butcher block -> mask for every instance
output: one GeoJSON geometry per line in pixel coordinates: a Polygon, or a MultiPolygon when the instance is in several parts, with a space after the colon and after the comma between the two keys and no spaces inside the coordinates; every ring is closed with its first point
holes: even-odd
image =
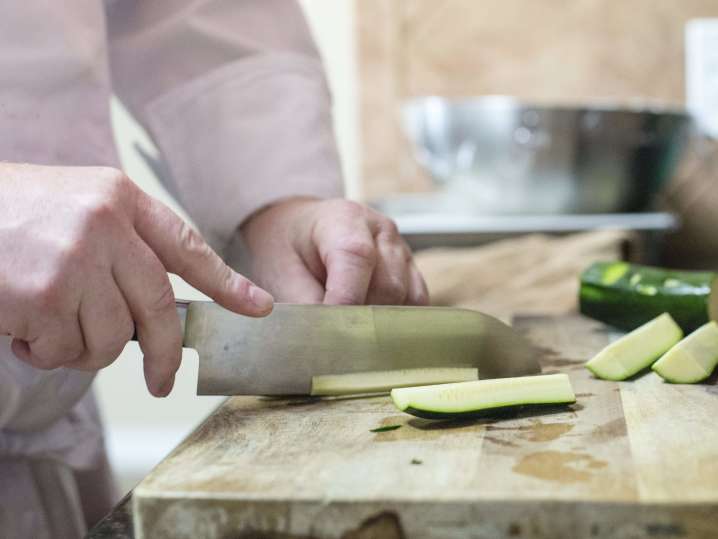
{"type": "Polygon", "coordinates": [[[613,337],[605,326],[578,316],[518,318],[514,324],[536,344],[544,373],[565,372],[570,376],[578,402],[572,406],[534,412],[527,410],[479,420],[429,421],[398,413],[387,396],[333,399],[237,397],[229,399],[137,486],[132,497],[136,538],[414,539],[493,538],[718,538],[718,387],[715,377],[700,385],[670,385],[651,372],[620,383],[596,380],[582,365],[613,337]]]}

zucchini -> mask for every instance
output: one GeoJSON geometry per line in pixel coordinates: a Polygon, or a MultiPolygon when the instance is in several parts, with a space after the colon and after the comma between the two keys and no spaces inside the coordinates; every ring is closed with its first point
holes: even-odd
{"type": "Polygon", "coordinates": [[[718,314],[718,297],[712,297],[711,292],[717,276],[714,272],[679,271],[632,264],[624,262],[596,262],[581,274],[579,298],[580,313],[618,328],[629,331],[635,329],[665,312],[669,313],[687,334],[714,317],[708,314],[718,314]]]}
{"type": "Polygon", "coordinates": [[[668,313],[664,313],[608,345],[587,363],[586,367],[597,377],[609,380],[624,380],[648,367],[684,337],[681,329],[668,313]]]}
{"type": "Polygon", "coordinates": [[[332,396],[358,394],[387,393],[393,388],[478,380],[478,368],[443,367],[445,368],[422,368],[380,371],[373,371],[335,375],[321,375],[312,377],[311,396],[332,396]]]}
{"type": "Polygon", "coordinates": [[[697,383],[709,377],[718,363],[718,323],[711,321],[698,329],[674,346],[651,367],[654,371],[667,381],[675,383],[697,383]]]}
{"type": "Polygon", "coordinates": [[[449,384],[395,389],[391,391],[391,397],[398,410],[420,417],[430,419],[449,419],[478,416],[507,409],[529,405],[550,405],[574,403],[576,399],[567,374],[543,375],[495,379],[449,384]]]}

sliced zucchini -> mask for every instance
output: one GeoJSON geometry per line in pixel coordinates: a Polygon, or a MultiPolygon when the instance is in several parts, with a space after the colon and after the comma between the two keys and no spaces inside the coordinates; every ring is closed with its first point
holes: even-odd
{"type": "Polygon", "coordinates": [[[579,295],[580,313],[618,328],[630,331],[651,320],[664,312],[668,312],[686,333],[706,323],[709,319],[718,315],[718,286],[716,294],[712,293],[718,275],[712,272],[679,271],[619,262],[597,262],[584,271],[580,278],[580,290],[579,295]]]}
{"type": "Polygon", "coordinates": [[[608,345],[587,363],[586,367],[597,377],[609,380],[623,380],[629,378],[643,369],[648,367],[680,340],[683,336],[682,330],[668,313],[664,313],[608,345]]]}
{"type": "Polygon", "coordinates": [[[346,374],[313,376],[312,381],[311,396],[332,396],[356,394],[386,393],[395,388],[433,384],[439,384],[478,380],[478,368],[460,368],[422,368],[384,371],[374,371],[346,374]]]}
{"type": "Polygon", "coordinates": [[[391,397],[398,410],[420,417],[431,419],[446,419],[477,416],[504,409],[532,405],[550,405],[574,403],[576,399],[567,375],[562,374],[531,376],[485,380],[448,384],[395,389],[391,391],[391,397]]]}
{"type": "Polygon", "coordinates": [[[697,383],[709,377],[718,363],[718,323],[711,321],[693,332],[674,346],[652,365],[652,369],[667,381],[674,383],[697,383]]]}

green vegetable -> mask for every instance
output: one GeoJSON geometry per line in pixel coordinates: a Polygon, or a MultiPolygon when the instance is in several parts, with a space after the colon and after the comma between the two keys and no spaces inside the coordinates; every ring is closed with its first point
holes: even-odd
{"type": "Polygon", "coordinates": [[[597,377],[610,380],[623,380],[630,377],[649,366],[674,345],[682,339],[684,333],[668,313],[664,313],[608,345],[585,365],[597,377]]]}
{"type": "Polygon", "coordinates": [[[666,380],[675,383],[697,383],[709,377],[718,363],[718,323],[711,321],[698,329],[674,346],[652,366],[653,370],[666,380]]]}
{"type": "Polygon", "coordinates": [[[712,287],[718,275],[712,272],[677,271],[620,262],[597,262],[584,271],[580,279],[579,303],[582,314],[624,330],[632,330],[665,312],[669,313],[685,332],[689,332],[709,321],[709,312],[718,312],[718,297],[711,298],[712,287]]]}
{"type": "Polygon", "coordinates": [[[439,385],[394,389],[391,393],[391,397],[398,410],[420,417],[431,419],[446,419],[479,416],[505,409],[531,405],[550,405],[574,403],[575,398],[568,376],[564,374],[532,376],[485,380],[439,385]]]}
{"type": "Polygon", "coordinates": [[[440,368],[422,368],[380,371],[372,371],[346,374],[314,376],[312,380],[311,396],[324,396],[377,393],[387,393],[394,388],[475,380],[479,377],[477,368],[448,367],[440,368]]]}
{"type": "Polygon", "coordinates": [[[391,431],[399,429],[403,425],[386,425],[388,426],[377,427],[379,428],[370,429],[370,432],[377,433],[391,431]]]}

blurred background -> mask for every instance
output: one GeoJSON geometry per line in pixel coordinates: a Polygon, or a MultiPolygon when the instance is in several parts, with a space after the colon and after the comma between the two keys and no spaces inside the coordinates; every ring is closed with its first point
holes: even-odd
{"type": "MultiPolygon", "coordinates": [[[[334,121],[349,197],[368,202],[396,219],[403,234],[415,249],[435,304],[458,304],[481,309],[506,319],[516,312],[561,313],[575,308],[577,274],[591,259],[619,257],[680,267],[718,267],[718,189],[718,30],[718,3],[713,0],[579,0],[500,0],[304,0],[302,4],[323,57],[334,98],[334,121]]],[[[195,396],[197,356],[187,350],[171,397],[155,400],[145,391],[138,348],[130,343],[119,361],[100,373],[96,388],[106,424],[109,453],[124,492],[130,489],[222,400],[195,396]]],[[[153,153],[152,143],[118,102],[113,102],[113,119],[124,167],[143,188],[186,216],[169,197],[135,150],[137,145],[153,153]]],[[[191,299],[200,298],[197,292],[175,279],[176,296],[191,299]]]]}

